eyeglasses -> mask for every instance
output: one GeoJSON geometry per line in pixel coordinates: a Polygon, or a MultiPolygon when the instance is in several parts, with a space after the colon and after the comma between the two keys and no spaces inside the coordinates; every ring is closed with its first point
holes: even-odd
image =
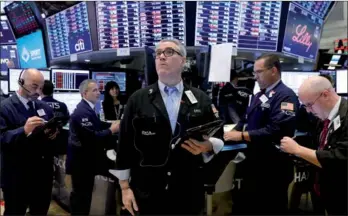
{"type": "Polygon", "coordinates": [[[158,58],[160,57],[162,53],[163,53],[165,57],[170,57],[174,55],[176,53],[181,56],[182,56],[181,53],[180,53],[177,51],[171,48],[167,48],[162,51],[163,50],[156,50],[155,53],[155,57],[158,58]]]}
{"type": "Polygon", "coordinates": [[[304,107],[307,109],[312,109],[312,107],[316,102],[323,94],[322,92],[314,101],[315,102],[304,104],[304,107]]]}
{"type": "Polygon", "coordinates": [[[268,67],[270,68],[261,69],[263,70],[253,71],[252,73],[253,75],[260,74],[274,67],[268,67]]]}

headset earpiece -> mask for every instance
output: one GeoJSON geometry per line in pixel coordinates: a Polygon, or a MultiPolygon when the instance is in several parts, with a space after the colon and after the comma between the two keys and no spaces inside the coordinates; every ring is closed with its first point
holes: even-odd
{"type": "Polygon", "coordinates": [[[21,78],[22,74],[25,70],[26,69],[23,69],[20,74],[18,80],[18,84],[21,86],[25,85],[24,84],[24,79],[21,78]]]}

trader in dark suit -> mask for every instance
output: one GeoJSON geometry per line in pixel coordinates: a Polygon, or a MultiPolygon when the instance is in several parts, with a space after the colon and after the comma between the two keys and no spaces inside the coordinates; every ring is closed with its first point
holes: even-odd
{"type": "Polygon", "coordinates": [[[319,147],[315,150],[301,146],[289,137],[284,137],[281,141],[281,149],[286,152],[293,154],[309,162],[317,167],[317,173],[314,184],[314,189],[316,193],[320,198],[329,216],[330,215],[347,215],[348,202],[347,198],[348,194],[348,189],[347,184],[348,180],[347,176],[348,164],[348,104],[347,100],[337,95],[334,90],[330,82],[325,78],[319,77],[312,77],[304,81],[299,90],[299,98],[305,106],[308,112],[311,112],[321,120],[318,124],[317,128],[316,141],[319,147]]]}
{"type": "Polygon", "coordinates": [[[28,207],[31,215],[46,215],[50,204],[52,187],[53,173],[53,152],[54,140],[57,134],[56,130],[45,131],[44,133],[32,133],[37,127],[42,125],[53,117],[53,109],[43,102],[38,100],[44,81],[43,75],[37,69],[26,69],[21,74],[18,82],[20,87],[18,91],[10,98],[2,102],[0,114],[1,148],[2,170],[2,177],[1,181],[4,194],[5,204],[5,215],[25,215],[28,207]]]}
{"type": "Polygon", "coordinates": [[[293,167],[290,158],[275,146],[279,147],[281,138],[285,136],[289,136],[293,137],[296,129],[296,114],[299,104],[296,93],[281,82],[281,67],[279,59],[275,54],[266,54],[261,56],[255,61],[254,68],[255,77],[260,87],[261,91],[253,97],[247,111],[245,120],[240,121],[235,128],[235,130],[225,133],[225,140],[238,141],[245,141],[249,144],[245,153],[246,157],[244,171],[245,175],[241,189],[241,199],[235,201],[235,214],[277,214],[279,215],[287,213],[288,198],[288,186],[293,177],[293,167]]]}
{"type": "Polygon", "coordinates": [[[184,85],[181,75],[186,59],[186,49],[178,40],[162,40],[156,48],[156,69],[159,78],[158,82],[136,92],[130,97],[125,110],[124,117],[121,121],[119,144],[117,148],[116,167],[122,193],[123,205],[133,216],[137,210],[142,215],[162,215],[175,214],[196,215],[202,212],[204,202],[204,194],[202,172],[201,167],[223,148],[223,140],[216,138],[204,138],[199,141],[192,139],[182,140],[186,129],[216,120],[209,97],[201,90],[184,85]]]}
{"type": "Polygon", "coordinates": [[[100,94],[97,84],[94,80],[84,80],[79,87],[82,99],[71,116],[69,125],[70,129],[69,146],[71,150],[71,167],[72,187],[73,187],[70,198],[71,208],[71,215],[88,215],[90,208],[95,177],[99,163],[100,154],[106,157],[106,152],[103,151],[110,137],[119,130],[119,123],[112,123],[102,122],[97,115],[95,109],[95,105],[98,101],[100,94]]]}

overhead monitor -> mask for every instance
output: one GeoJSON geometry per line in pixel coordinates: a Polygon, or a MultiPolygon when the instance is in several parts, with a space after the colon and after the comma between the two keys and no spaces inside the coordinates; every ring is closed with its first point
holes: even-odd
{"type": "Polygon", "coordinates": [[[210,45],[224,43],[235,43],[239,49],[265,50],[272,51],[276,51],[277,49],[281,11],[282,2],[270,1],[255,2],[223,1],[197,1],[196,19],[195,42],[195,46],[204,45],[210,45]]]}
{"type": "Polygon", "coordinates": [[[225,43],[231,43],[238,44],[238,38],[240,19],[240,2],[236,1],[197,1],[196,17],[195,32],[195,46],[207,45],[211,45],[225,43]]]}
{"type": "Polygon", "coordinates": [[[46,58],[45,47],[41,30],[37,30],[37,31],[17,39],[17,43],[19,56],[20,66],[22,68],[47,68],[47,62],[46,58]]]}
{"type": "Polygon", "coordinates": [[[10,25],[8,21],[6,16],[5,15],[1,15],[0,20],[0,44],[15,44],[16,42],[14,34],[10,25]]]}
{"type": "Polygon", "coordinates": [[[304,80],[308,79],[308,78],[313,76],[317,76],[321,73],[317,72],[305,72],[295,71],[291,71],[289,72],[281,72],[281,79],[284,84],[290,88],[297,94],[298,94],[298,90],[304,80]]]}
{"type": "Polygon", "coordinates": [[[155,46],[160,40],[168,38],[174,38],[179,40],[182,44],[186,45],[186,40],[185,36],[186,32],[185,21],[185,1],[139,1],[140,22],[141,46],[155,46]]]}
{"type": "Polygon", "coordinates": [[[319,71],[320,75],[325,75],[329,77],[330,77],[330,78],[333,83],[332,83],[334,88],[336,89],[336,70],[321,70],[319,71]]]}
{"type": "Polygon", "coordinates": [[[18,57],[17,49],[17,45],[2,45],[0,46],[1,56],[1,76],[7,76],[8,68],[20,68],[18,57]]]}
{"type": "Polygon", "coordinates": [[[300,57],[310,60],[315,60],[318,52],[321,33],[323,25],[323,20],[319,17],[294,4],[290,3],[289,9],[284,36],[283,45],[283,53],[293,56],[300,57]]]}
{"type": "Polygon", "coordinates": [[[67,106],[69,113],[72,114],[75,109],[77,105],[81,100],[82,99],[80,93],[78,92],[56,92],[53,94],[53,98],[59,101],[64,102],[67,106]]]}
{"type": "Polygon", "coordinates": [[[16,38],[18,38],[25,35],[35,31],[40,28],[39,23],[32,8],[32,4],[35,4],[35,2],[25,1],[15,1],[5,7],[5,12],[12,27],[13,31],[16,36],[16,38]]]}
{"type": "Polygon", "coordinates": [[[100,50],[108,49],[127,48],[134,48],[141,47],[140,21],[139,6],[139,2],[133,1],[97,1],[96,4],[96,16],[97,22],[98,42],[100,50]]]}
{"type": "Polygon", "coordinates": [[[79,53],[90,51],[92,50],[92,46],[90,28],[89,24],[87,6],[87,2],[81,2],[50,17],[46,18],[46,24],[48,35],[48,39],[50,47],[52,60],[57,58],[79,53]]]}
{"type": "Polygon", "coordinates": [[[0,85],[1,91],[4,93],[2,94],[8,95],[8,81],[6,80],[2,80],[0,81],[0,85]]]}
{"type": "Polygon", "coordinates": [[[348,70],[346,69],[340,69],[336,71],[336,92],[339,94],[348,94],[348,70]]]}
{"type": "Polygon", "coordinates": [[[277,51],[278,38],[279,32],[279,28],[281,15],[282,1],[243,1],[239,4],[241,4],[240,14],[241,14],[240,20],[238,40],[238,48],[243,49],[277,51]]]}
{"type": "MultiPolygon", "coordinates": [[[[21,72],[25,70],[23,69],[9,69],[8,82],[8,89],[10,92],[14,92],[18,90],[19,86],[18,82],[21,72]]],[[[50,70],[39,70],[43,75],[45,80],[51,80],[50,70]]]]}
{"type": "Polygon", "coordinates": [[[53,69],[51,70],[52,74],[52,81],[55,87],[55,90],[60,91],[79,91],[79,86],[84,79],[89,79],[89,71],[87,70],[78,70],[58,69],[53,69]]]}
{"type": "Polygon", "coordinates": [[[126,73],[124,72],[92,72],[92,79],[96,81],[99,89],[99,91],[104,91],[106,83],[110,81],[114,81],[118,84],[120,88],[120,92],[125,92],[126,90],[126,73]]]}
{"type": "Polygon", "coordinates": [[[322,19],[326,19],[325,18],[327,15],[334,2],[335,1],[294,1],[292,2],[311,12],[312,13],[316,14],[318,16],[322,19]]]}

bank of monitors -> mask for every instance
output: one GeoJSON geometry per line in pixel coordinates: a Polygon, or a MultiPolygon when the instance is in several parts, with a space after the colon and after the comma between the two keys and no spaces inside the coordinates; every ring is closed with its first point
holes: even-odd
{"type": "Polygon", "coordinates": [[[120,92],[126,92],[126,73],[124,72],[98,72],[94,71],[93,73],[92,71],[92,79],[96,81],[98,85],[99,91],[103,92],[105,90],[105,86],[107,82],[111,81],[115,81],[119,86],[120,88],[120,92]]]}
{"type": "Polygon", "coordinates": [[[79,86],[84,79],[89,79],[89,71],[87,70],[81,70],[61,69],[52,69],[52,81],[55,87],[55,90],[60,91],[73,91],[78,92],[79,90],[79,86]]]}
{"type": "Polygon", "coordinates": [[[77,105],[81,100],[82,99],[80,93],[78,92],[55,92],[53,95],[54,99],[58,100],[59,101],[64,102],[67,106],[69,113],[72,114],[75,109],[77,105]]]}

